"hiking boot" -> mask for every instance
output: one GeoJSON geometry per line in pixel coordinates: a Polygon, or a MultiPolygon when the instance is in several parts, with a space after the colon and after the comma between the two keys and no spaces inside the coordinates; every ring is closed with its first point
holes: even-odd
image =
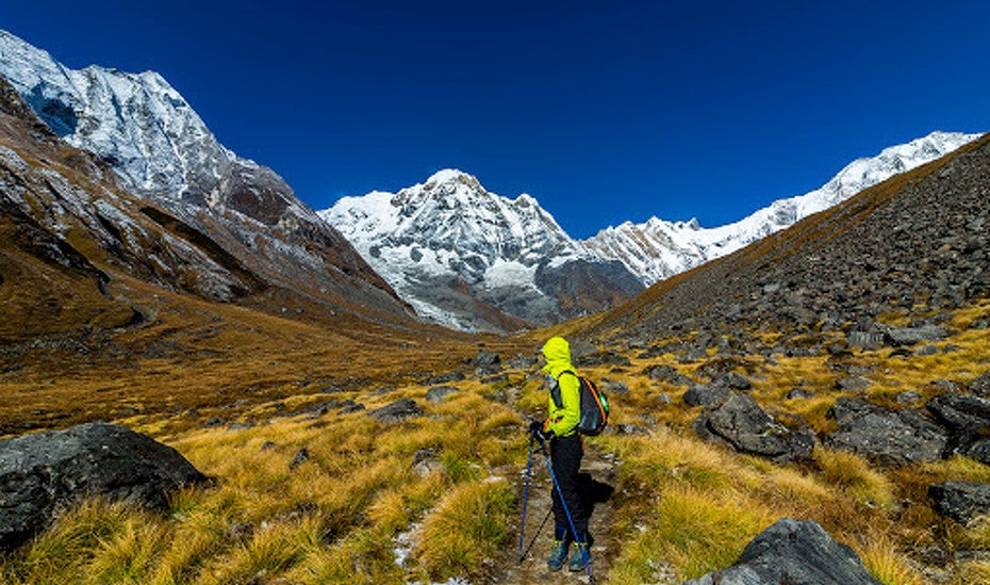
{"type": "Polygon", "coordinates": [[[555,540],[549,557],[547,560],[547,566],[550,571],[559,571],[567,560],[569,548],[569,544],[567,542],[560,540],[555,540]]]}
{"type": "Polygon", "coordinates": [[[570,558],[569,566],[569,570],[573,572],[577,572],[585,570],[585,556],[587,557],[587,561],[590,565],[591,559],[590,550],[586,543],[577,543],[574,551],[570,558]]]}

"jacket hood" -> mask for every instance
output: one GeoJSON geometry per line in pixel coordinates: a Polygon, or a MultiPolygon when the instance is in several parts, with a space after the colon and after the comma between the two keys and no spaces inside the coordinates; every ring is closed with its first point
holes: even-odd
{"type": "Polygon", "coordinates": [[[568,342],[560,336],[551,338],[543,345],[542,352],[547,362],[543,369],[543,371],[556,378],[564,371],[574,369],[571,363],[571,355],[568,342]]]}

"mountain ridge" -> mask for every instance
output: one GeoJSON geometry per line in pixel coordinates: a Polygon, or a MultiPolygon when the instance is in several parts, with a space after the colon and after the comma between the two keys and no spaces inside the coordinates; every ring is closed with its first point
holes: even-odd
{"type": "Polygon", "coordinates": [[[186,100],[160,74],[150,71],[134,74],[95,65],[76,70],[65,67],[46,52],[9,33],[0,30],[0,72],[34,112],[63,142],[91,153],[112,168],[120,185],[130,192],[161,207],[183,223],[204,234],[263,280],[325,305],[331,314],[341,297],[377,309],[389,307],[388,311],[403,316],[408,309],[386,282],[364,261],[347,240],[303,203],[277,173],[224,147],[186,100]]]}

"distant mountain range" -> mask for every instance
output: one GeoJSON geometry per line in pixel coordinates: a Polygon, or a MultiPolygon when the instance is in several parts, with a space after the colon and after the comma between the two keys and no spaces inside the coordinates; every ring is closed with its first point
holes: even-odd
{"type": "MultiPolygon", "coordinates": [[[[863,189],[939,157],[978,137],[974,134],[938,132],[851,163],[822,188],[807,194],[778,201],[733,224],[703,229],[697,221],[671,222],[654,217],[642,224],[624,223],[582,241],[571,238],[535,198],[524,194],[511,199],[487,191],[475,177],[449,168],[397,193],[376,192],[343,199],[319,214],[308,208],[276,172],[233,153],[217,140],[186,100],[157,72],[135,74],[95,66],[73,71],[14,35],[0,31],[0,72],[39,119],[63,142],[93,154],[97,162],[112,169],[116,183],[128,192],[155,205],[168,216],[149,219],[180,229],[189,238],[210,242],[208,259],[157,270],[159,282],[227,301],[273,285],[333,309],[343,302],[400,315],[411,305],[421,319],[468,331],[510,331],[533,325],[546,325],[610,308],[660,280],[736,250],[844,200],[863,189]],[[212,265],[221,254],[223,271],[211,267],[185,278],[183,286],[168,282],[181,266],[212,265]]],[[[100,216],[112,225],[114,212],[107,210],[100,216]]],[[[93,205],[83,197],[78,205],[93,205]]]]}
{"type": "Polygon", "coordinates": [[[777,201],[737,222],[716,228],[702,228],[697,221],[671,222],[654,217],[641,224],[626,223],[605,229],[585,241],[572,239],[534,197],[523,193],[513,200],[487,191],[474,176],[451,168],[439,171],[425,181],[394,193],[374,192],[359,197],[346,197],[319,214],[348,238],[364,257],[422,316],[459,329],[500,328],[511,322],[491,322],[491,315],[506,314],[531,323],[545,324],[604,308],[648,285],[732,252],[832,206],[879,182],[938,158],[977,138],[978,134],[934,132],[925,137],[885,149],[878,155],[851,162],[819,190],[777,201]],[[499,311],[480,313],[479,306],[499,311]]]}

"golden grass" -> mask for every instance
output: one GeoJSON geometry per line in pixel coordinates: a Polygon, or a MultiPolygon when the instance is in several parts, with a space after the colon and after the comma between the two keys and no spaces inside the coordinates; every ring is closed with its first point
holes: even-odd
{"type": "MultiPolygon", "coordinates": [[[[132,348],[164,337],[180,343],[184,356],[135,360],[133,371],[96,360],[91,364],[68,363],[50,386],[43,386],[26,404],[54,397],[53,410],[77,395],[65,393],[67,371],[94,397],[78,399],[79,416],[108,412],[106,405],[121,397],[136,411],[122,420],[165,441],[218,481],[216,486],[175,494],[170,514],[162,516],[96,500],[78,505],[21,552],[0,562],[0,582],[22,585],[30,583],[150,583],[154,585],[217,585],[221,583],[403,583],[463,576],[495,579],[498,573],[486,559],[502,560],[514,511],[512,479],[525,457],[524,419],[543,415],[547,399],[541,375],[511,371],[508,384],[457,381],[458,392],[435,404],[424,401],[425,387],[410,382],[428,372],[446,370],[478,348],[444,340],[431,349],[370,331],[361,340],[335,336],[318,326],[256,313],[241,307],[217,308],[187,300],[175,306],[156,305],[157,323],[120,336],[132,348]],[[403,396],[417,399],[427,415],[386,426],[364,413],[285,416],[329,399],[354,399],[373,409],[403,396]],[[424,478],[412,471],[413,457],[428,448],[440,466],[424,478]],[[208,415],[255,424],[239,430],[199,427],[208,415]],[[406,563],[395,563],[395,537],[411,530],[414,537],[406,563]],[[319,391],[355,372],[375,373],[329,395],[319,391]],[[305,446],[310,458],[292,470],[288,462],[305,446]],[[153,391],[133,393],[138,378],[153,391]],[[373,352],[367,345],[369,338],[381,342],[373,352]],[[357,352],[343,364],[341,351],[357,352]],[[191,405],[200,409],[196,416],[183,411],[191,405]]],[[[680,364],[669,355],[644,360],[631,355],[631,367],[588,367],[583,374],[625,383],[630,391],[610,394],[614,424],[634,424],[650,429],[646,436],[607,435],[587,440],[588,447],[618,455],[618,487],[613,503],[609,584],[653,581],[661,567],[683,580],[730,565],[751,537],[782,516],[813,520],[859,553],[870,571],[885,585],[923,583],[909,557],[912,546],[939,544],[962,549],[990,547],[990,530],[984,522],[965,528],[937,519],[924,496],[928,484],[946,479],[990,480],[990,468],[964,457],[896,470],[877,469],[856,455],[819,447],[808,465],[780,465],[701,442],[689,426],[700,410],[682,404],[685,388],[645,378],[644,367],[665,363],[692,377],[699,364],[680,364]]],[[[800,416],[821,433],[835,426],[825,413],[840,395],[825,357],[778,358],[772,363],[753,356],[745,365],[755,399],[772,411],[800,416]],[[798,385],[816,393],[811,399],[785,400],[787,390],[798,385]]],[[[855,352],[848,362],[872,368],[869,399],[883,402],[906,388],[933,395],[927,383],[937,376],[966,382],[988,368],[987,332],[966,330],[944,342],[959,346],[958,352],[891,360],[884,352],[855,352]]],[[[31,368],[6,388],[18,393],[41,374],[31,368]]],[[[984,563],[962,564],[953,579],[983,575],[984,563]]],[[[990,314],[986,303],[952,320],[964,324],[990,314]]]]}
{"type": "Polygon", "coordinates": [[[419,558],[425,568],[432,577],[441,580],[452,577],[477,575],[481,573],[484,561],[497,556],[499,549],[509,540],[509,522],[513,499],[513,492],[505,480],[485,482],[472,482],[461,485],[443,498],[435,510],[425,519],[417,552],[419,558]]]}

